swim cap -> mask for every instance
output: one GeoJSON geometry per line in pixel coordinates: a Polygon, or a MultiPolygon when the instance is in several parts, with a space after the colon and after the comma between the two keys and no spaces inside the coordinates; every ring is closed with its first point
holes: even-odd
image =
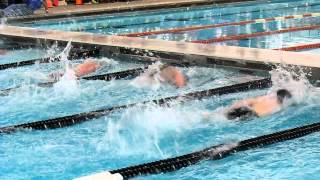
{"type": "Polygon", "coordinates": [[[277,96],[278,102],[282,104],[284,99],[290,99],[292,96],[290,92],[288,90],[284,89],[281,89],[276,92],[277,94],[277,96]]]}

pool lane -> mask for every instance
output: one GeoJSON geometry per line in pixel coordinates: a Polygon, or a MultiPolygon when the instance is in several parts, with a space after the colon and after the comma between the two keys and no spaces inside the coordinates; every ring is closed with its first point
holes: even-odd
{"type": "Polygon", "coordinates": [[[49,57],[48,51],[44,49],[36,48],[28,48],[26,49],[2,49],[3,53],[0,54],[0,64],[6,64],[15,62],[19,62],[32,59],[40,59],[44,58],[49,57]]]}
{"type": "MultiPolygon", "coordinates": [[[[28,81],[25,81],[25,85],[21,88],[7,96],[0,97],[0,101],[4,104],[0,111],[2,121],[0,121],[1,127],[5,126],[58,117],[110,107],[114,106],[130,104],[134,102],[140,102],[152,99],[159,99],[156,97],[164,97],[206,89],[233,84],[236,79],[245,79],[252,76],[241,73],[237,70],[230,70],[192,67],[194,68],[182,68],[189,78],[189,82],[187,87],[178,89],[169,85],[153,86],[149,88],[137,87],[131,79],[127,79],[111,81],[88,81],[84,80],[76,81],[60,81],[51,88],[42,88],[32,85],[28,85],[28,81]],[[37,113],[41,111],[43,113],[37,113]]],[[[14,80],[13,76],[9,76],[14,80]]]]}
{"type": "Polygon", "coordinates": [[[179,27],[184,27],[192,25],[204,25],[228,22],[232,22],[255,19],[289,15],[309,13],[319,11],[319,4],[314,1],[304,1],[286,2],[272,1],[275,3],[250,3],[238,4],[231,6],[215,6],[200,8],[191,8],[178,10],[142,12],[140,16],[138,13],[130,13],[126,16],[117,14],[110,16],[94,16],[94,18],[90,17],[66,19],[66,21],[60,20],[56,22],[52,21],[43,22],[43,21],[25,24],[25,25],[42,29],[48,29],[71,30],[79,31],[77,30],[99,33],[118,34],[149,31],[153,29],[163,29],[179,27]]]}
{"type": "MultiPolygon", "coordinates": [[[[23,179],[38,178],[41,173],[41,178],[52,179],[70,179],[109,169],[114,169],[175,156],[201,149],[215,144],[233,142],[309,123],[318,122],[319,103],[317,92],[312,90],[305,92],[299,104],[274,115],[262,118],[254,118],[249,121],[235,122],[225,121],[218,108],[225,107],[239,99],[265,94],[270,90],[258,90],[243,93],[239,93],[218,97],[213,97],[200,101],[194,101],[181,105],[170,107],[134,107],[121,112],[117,112],[93,122],[87,122],[74,127],[45,131],[24,132],[13,135],[0,136],[1,156],[3,160],[0,164],[0,176],[4,179],[23,179]],[[210,110],[217,110],[210,120],[202,119],[201,112],[210,110]]],[[[319,136],[315,134],[304,138],[275,145],[262,149],[251,150],[219,161],[208,161],[171,173],[145,177],[141,177],[138,179],[186,179],[204,177],[210,179],[216,177],[227,180],[230,175],[225,176],[226,171],[236,177],[251,177],[258,173],[267,174],[275,179],[294,175],[298,177],[318,177],[318,171],[317,144],[319,136]],[[315,163],[304,164],[311,160],[315,163]],[[304,173],[299,172],[300,168],[304,169],[304,173]]],[[[299,86],[298,90],[306,90],[299,86]]]]}

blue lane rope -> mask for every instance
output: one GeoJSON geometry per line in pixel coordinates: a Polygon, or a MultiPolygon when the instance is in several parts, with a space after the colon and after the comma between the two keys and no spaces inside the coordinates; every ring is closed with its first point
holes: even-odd
{"type": "Polygon", "coordinates": [[[11,133],[26,129],[33,130],[43,130],[59,128],[65,127],[77,124],[83,122],[98,118],[106,115],[114,111],[127,108],[132,107],[138,104],[142,104],[153,103],[160,105],[169,105],[169,101],[181,99],[185,100],[200,99],[216,95],[220,95],[250,90],[270,87],[272,82],[270,78],[263,78],[265,79],[256,80],[238,84],[222,87],[206,90],[193,92],[182,95],[169,97],[155,100],[147,101],[125,105],[117,106],[103,109],[66,116],[46,120],[38,121],[5,127],[0,128],[0,134],[7,133],[11,133]]]}
{"type": "Polygon", "coordinates": [[[248,150],[256,148],[261,148],[265,146],[302,137],[312,133],[319,132],[320,130],[320,123],[315,123],[313,124],[307,125],[265,135],[241,141],[237,143],[233,144],[222,144],[210,147],[203,150],[180,156],[157,161],[129,167],[119,169],[110,171],[111,174],[120,174],[123,179],[127,179],[139,176],[154,174],[165,173],[179,170],[179,169],[193,165],[205,160],[218,160],[224,158],[237,152],[248,150]]]}

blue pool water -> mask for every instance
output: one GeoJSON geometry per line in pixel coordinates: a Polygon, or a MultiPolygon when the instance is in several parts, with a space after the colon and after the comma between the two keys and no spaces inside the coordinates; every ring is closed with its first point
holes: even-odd
{"type": "MultiPolygon", "coordinates": [[[[231,5],[219,5],[189,8],[185,8],[169,10],[127,13],[82,17],[77,18],[42,21],[21,24],[19,25],[45,29],[55,29],[69,31],[84,31],[93,33],[112,34],[118,35],[139,32],[170,29],[174,28],[195,26],[196,25],[205,25],[231,22],[235,22],[256,19],[302,14],[319,12],[320,8],[319,2],[315,0],[296,0],[294,1],[276,0],[270,1],[262,1],[254,3],[239,3],[231,5]]],[[[259,23],[236,26],[226,26],[219,28],[215,28],[175,33],[144,36],[143,38],[159,39],[181,41],[203,40],[220,37],[241,34],[249,34],[259,32],[280,30],[292,27],[319,25],[319,17],[298,19],[282,21],[273,21],[266,23],[259,23]]],[[[314,30],[308,30],[271,35],[232,41],[228,41],[214,44],[273,49],[291,46],[307,42],[319,42],[319,29],[314,30]]]]}
{"type": "MultiPolygon", "coordinates": [[[[70,179],[107,170],[111,170],[184,154],[222,143],[232,143],[249,138],[319,121],[320,93],[319,89],[311,86],[303,76],[299,81],[293,80],[291,74],[280,68],[270,72],[274,83],[273,88],[211,97],[200,100],[192,100],[182,104],[173,101],[171,107],[159,107],[153,104],[141,105],[118,111],[97,119],[65,128],[42,131],[30,131],[4,135],[0,135],[0,180],[23,179],[70,179]],[[222,110],[235,101],[268,93],[283,87],[288,88],[293,93],[295,104],[280,112],[268,117],[256,118],[241,122],[227,121],[223,115],[222,110]],[[210,112],[210,118],[203,118],[204,112],[210,112]]],[[[230,69],[199,67],[179,68],[190,78],[187,87],[179,89],[166,85],[148,88],[140,88],[131,78],[109,81],[61,80],[52,87],[46,88],[36,87],[36,83],[44,81],[49,73],[64,68],[65,64],[61,62],[55,63],[39,64],[0,71],[0,90],[21,85],[22,87],[6,96],[0,96],[0,127],[52,118],[109,107],[155,99],[201,90],[225,86],[264,77],[254,73],[249,75],[235,69],[230,69]]],[[[119,34],[169,28],[218,23],[314,12],[318,12],[320,6],[316,0],[306,0],[292,1],[279,0],[270,2],[240,3],[235,5],[198,7],[140,13],[126,13],[113,15],[81,18],[57,22],[51,21],[40,21],[23,25],[46,29],[81,30],[96,33],[119,34]],[[115,28],[98,28],[107,25],[115,28]]],[[[247,179],[320,179],[318,133],[298,139],[239,153],[218,161],[206,161],[173,173],[134,178],[137,179],[247,179]]],[[[294,26],[317,25],[320,18],[309,18],[304,20],[289,20],[284,23],[270,22],[264,26],[260,24],[223,28],[219,30],[213,29],[176,34],[159,35],[144,37],[181,41],[211,38],[226,35],[259,32],[266,30],[274,30],[294,26]]],[[[271,49],[290,46],[303,42],[318,42],[318,30],[312,30],[275,35],[217,44],[265,48],[271,49]]],[[[49,49],[33,49],[11,50],[5,55],[0,57],[0,64],[57,55],[61,50],[49,49]]],[[[94,60],[105,61],[105,66],[94,74],[114,72],[145,66],[146,64],[137,62],[119,61],[101,57],[94,60]]],[[[70,62],[73,66],[83,62],[83,58],[70,62]]],[[[320,49],[313,49],[309,53],[318,53],[320,49]]]]}
{"type": "MultiPolygon", "coordinates": [[[[284,129],[318,121],[319,101],[319,91],[307,88],[303,83],[291,83],[276,85],[280,87],[285,85],[292,89],[299,86],[299,91],[295,92],[298,104],[272,116],[261,118],[257,118],[244,122],[229,122],[224,120],[219,110],[214,112],[210,120],[203,119],[200,112],[219,109],[238,99],[265,94],[268,90],[260,90],[217,97],[208,98],[201,101],[192,101],[169,108],[162,108],[150,105],[141,107],[136,107],[116,112],[93,121],[66,128],[44,131],[22,132],[10,135],[4,135],[0,137],[1,179],[68,179],[104,170],[113,169],[187,153],[196,150],[212,145],[221,143],[232,142],[284,129]]],[[[307,178],[316,178],[320,168],[316,165],[319,161],[317,157],[318,153],[317,134],[315,135],[261,149],[247,151],[219,161],[206,162],[168,174],[136,178],[140,179],[210,179],[216,177],[220,179],[239,178],[267,176],[271,179],[285,178],[291,175],[298,179],[307,178]],[[307,163],[310,159],[311,163],[307,163]]],[[[48,100],[37,106],[38,110],[25,116],[32,118],[36,118],[39,112],[46,114],[40,109],[51,104],[47,101],[55,101],[58,105],[47,110],[50,116],[56,116],[60,114],[54,111],[59,108],[69,112],[72,106],[91,106],[90,101],[102,104],[100,96],[106,93],[95,91],[97,96],[75,104],[59,104],[58,98],[54,99],[44,96],[48,100]]],[[[5,117],[14,122],[23,114],[7,113],[5,117]]],[[[38,104],[35,96],[31,98],[27,97],[29,106],[38,104]]],[[[22,110],[7,103],[5,108],[12,108],[14,112],[22,110]]],[[[118,101],[118,98],[109,98],[109,101],[118,101]]],[[[65,102],[71,101],[67,97],[63,97],[65,102]]],[[[122,82],[114,82],[117,87],[122,82]]],[[[126,97],[127,101],[133,97],[126,97]]]]}
{"type": "Polygon", "coordinates": [[[46,51],[41,49],[29,48],[31,49],[27,48],[29,49],[24,49],[12,50],[8,51],[5,55],[0,55],[0,64],[5,64],[13,62],[17,62],[25,60],[36,59],[38,59],[46,57],[46,51]],[[25,55],[27,54],[28,56],[25,55]]]}
{"type": "MultiPolygon", "coordinates": [[[[278,73],[283,71],[271,71],[275,84],[272,89],[258,90],[221,96],[212,97],[199,101],[189,101],[184,104],[174,104],[170,107],[159,107],[154,105],[138,106],[124,110],[117,111],[101,118],[66,128],[52,130],[23,132],[0,136],[0,179],[69,179],[97,172],[119,168],[183,154],[221,143],[230,143],[256,136],[308,123],[317,122],[319,106],[319,91],[314,88],[310,88],[304,79],[297,82],[292,80],[288,81],[280,79],[278,73]],[[275,115],[263,118],[256,118],[243,122],[234,122],[226,121],[220,110],[236,100],[264,94],[273,90],[284,86],[293,91],[297,104],[275,115]],[[212,111],[210,119],[204,119],[202,113],[212,111]]],[[[88,81],[80,80],[75,85],[73,81],[61,81],[51,88],[40,88],[33,86],[34,82],[23,78],[29,73],[29,78],[37,78],[61,67],[58,63],[42,64],[0,71],[2,89],[18,84],[25,83],[21,89],[7,96],[0,97],[1,107],[0,106],[1,127],[16,124],[57,117],[121,104],[125,104],[174,95],[193,91],[225,86],[260,77],[241,73],[237,70],[199,67],[181,68],[189,77],[189,84],[186,88],[178,89],[164,85],[157,89],[141,88],[132,85],[132,79],[126,79],[107,82],[103,81],[88,81]],[[15,84],[6,82],[10,79],[21,79],[15,84]]],[[[216,177],[220,179],[239,178],[243,179],[254,175],[258,177],[267,176],[273,179],[284,178],[291,175],[298,179],[318,177],[319,171],[317,153],[317,133],[315,135],[261,149],[252,150],[238,154],[220,161],[206,162],[168,174],[135,178],[140,179],[211,179],[216,177]],[[301,162],[308,162],[310,159],[313,163],[304,166],[301,162]],[[304,174],[296,169],[302,169],[304,174]]],[[[109,65],[102,71],[110,72],[144,66],[140,63],[128,63],[102,58],[98,59],[108,61],[109,65]]],[[[71,63],[78,63],[83,60],[79,60],[71,63]]]]}

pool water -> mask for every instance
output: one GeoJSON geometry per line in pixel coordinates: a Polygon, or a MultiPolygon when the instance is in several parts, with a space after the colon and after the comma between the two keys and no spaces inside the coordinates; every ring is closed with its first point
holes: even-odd
{"type": "MultiPolygon", "coordinates": [[[[111,170],[184,154],[222,143],[232,143],[249,138],[319,121],[319,89],[311,86],[303,75],[298,80],[295,73],[279,68],[270,72],[273,82],[273,88],[210,97],[200,100],[191,100],[184,103],[171,102],[171,106],[161,107],[153,104],[141,105],[113,112],[103,117],[69,127],[42,131],[29,131],[0,135],[0,179],[70,179],[107,170],[111,170]],[[287,88],[292,92],[295,103],[277,114],[261,118],[253,118],[246,121],[227,121],[223,114],[224,108],[236,101],[272,92],[280,88],[287,88]],[[203,116],[206,112],[210,113],[209,119],[203,116]]],[[[0,90],[22,85],[22,87],[6,96],[0,96],[0,127],[48,119],[115,106],[140,102],[202,90],[226,86],[265,77],[256,73],[248,74],[235,69],[200,67],[178,67],[189,77],[188,86],[178,89],[165,84],[149,87],[139,87],[132,78],[108,81],[92,81],[63,78],[52,87],[45,88],[37,87],[36,83],[45,81],[48,74],[65,68],[66,62],[74,66],[85,60],[79,59],[68,62],[64,58],[62,62],[32,65],[0,71],[0,90]]],[[[238,3],[234,5],[197,7],[158,11],[127,13],[51,21],[43,21],[28,23],[21,25],[45,29],[54,29],[109,34],[122,34],[189,26],[238,21],[279,16],[317,12],[320,6],[316,0],[274,0],[251,3],[238,3]]],[[[218,161],[207,161],[170,173],[135,178],[140,179],[248,179],[256,178],[271,179],[316,179],[320,178],[318,133],[309,136],[261,148],[238,153],[218,161]]],[[[319,17],[300,20],[288,20],[284,22],[272,22],[264,24],[251,24],[243,26],[230,26],[219,29],[209,29],[176,34],[166,34],[143,37],[182,41],[187,41],[239,34],[246,34],[298,26],[318,25],[319,17]]],[[[286,33],[237,41],[230,41],[215,44],[274,49],[309,42],[318,42],[318,30],[286,33]]],[[[31,49],[9,50],[5,56],[0,56],[1,64],[18,61],[35,58],[51,57],[61,53],[60,49],[31,49]]],[[[94,74],[116,72],[146,66],[144,63],[128,61],[124,59],[118,61],[102,57],[94,59],[105,62],[105,66],[94,74]]],[[[319,50],[307,50],[313,53],[319,50]]]]}
{"type": "MultiPolygon", "coordinates": [[[[183,104],[175,104],[170,107],[160,107],[153,105],[139,106],[115,112],[107,116],[88,122],[66,128],[43,131],[21,132],[13,134],[0,136],[0,155],[2,160],[0,164],[0,179],[69,179],[101,171],[119,168],[183,154],[221,143],[231,143],[248,138],[318,121],[319,101],[319,91],[309,86],[305,80],[296,82],[292,80],[286,83],[282,80],[276,79],[273,89],[258,90],[221,96],[212,97],[199,101],[190,101],[183,104]],[[248,121],[240,122],[226,121],[221,112],[221,108],[227,106],[234,101],[267,93],[283,86],[287,87],[291,90],[296,89],[294,93],[297,104],[269,117],[261,118],[254,118],[248,121]],[[210,119],[204,119],[202,113],[206,111],[213,111],[210,119]]],[[[140,179],[208,179],[219,177],[219,179],[228,179],[232,177],[242,179],[253,176],[258,177],[263,176],[272,179],[284,178],[290,175],[298,179],[307,178],[318,178],[320,168],[316,165],[319,161],[317,157],[318,147],[317,143],[318,134],[303,138],[262,148],[239,153],[225,159],[217,161],[206,161],[173,173],[135,178],[140,179]]],[[[71,113],[74,106],[81,107],[82,112],[88,110],[93,106],[97,108],[108,101],[119,101],[119,93],[105,99],[101,97],[117,92],[108,85],[103,87],[110,91],[97,90],[81,90],[81,95],[76,97],[82,102],[74,101],[73,97],[63,96],[64,100],[62,105],[57,98],[52,98],[50,93],[40,93],[31,97],[25,96],[25,101],[17,98],[15,103],[6,103],[4,109],[12,109],[11,112],[1,113],[2,118],[11,122],[1,121],[2,125],[21,122],[20,118],[24,116],[24,120],[36,119],[40,116],[54,117],[63,115],[67,111],[71,113]],[[36,106],[37,111],[21,112],[25,105],[36,106]],[[82,96],[87,95],[91,91],[96,95],[85,100],[82,96]],[[37,95],[42,97],[40,105],[37,95]]],[[[144,93],[132,88],[128,91],[135,96],[143,95],[150,94],[158,97],[161,95],[154,92],[144,93]]],[[[135,100],[131,95],[123,98],[123,103],[135,100]]],[[[160,92],[168,94],[170,87],[157,90],[160,92]]],[[[7,99],[0,99],[3,103],[20,95],[16,94],[7,99]]],[[[92,86],[99,90],[99,82],[91,82],[92,86]]],[[[121,81],[114,81],[114,86],[121,87],[121,81]]],[[[225,81],[224,85],[228,84],[226,80],[220,77],[220,81],[225,81]]],[[[86,87],[85,83],[80,82],[82,87],[86,87]]]]}
{"type": "MultiPolygon", "coordinates": [[[[189,101],[183,104],[172,103],[171,107],[160,107],[150,104],[117,111],[95,120],[65,128],[43,131],[20,132],[0,136],[0,179],[69,179],[106,170],[116,169],[136,164],[183,154],[198,150],[215,144],[232,142],[300,125],[317,121],[319,106],[318,102],[319,92],[316,88],[312,88],[305,79],[298,81],[280,79],[281,69],[272,73],[275,84],[273,88],[212,97],[201,100],[189,101]],[[267,93],[281,87],[286,87],[294,91],[296,105],[272,116],[241,122],[234,122],[226,121],[222,112],[222,108],[237,100],[267,93]],[[212,112],[209,119],[203,117],[203,112],[212,112]]],[[[12,87],[10,80],[19,79],[19,84],[24,83],[23,88],[6,96],[0,97],[1,107],[0,106],[1,127],[51,118],[113,106],[154,99],[200,90],[229,85],[262,77],[242,73],[234,69],[196,67],[180,68],[189,78],[189,85],[181,89],[177,89],[167,85],[162,85],[154,89],[150,88],[140,88],[132,85],[132,79],[128,79],[109,81],[61,80],[52,88],[41,88],[34,86],[32,82],[23,78],[29,73],[29,78],[38,78],[40,74],[46,74],[63,67],[59,62],[58,63],[40,64],[0,71],[2,88],[12,87]]],[[[136,178],[139,179],[198,179],[218,177],[225,180],[230,177],[221,172],[232,172],[233,177],[250,177],[252,173],[259,174],[267,173],[268,178],[277,178],[285,177],[283,171],[288,172],[298,178],[307,178],[318,177],[314,173],[319,171],[316,158],[311,165],[303,167],[306,173],[302,174],[295,170],[303,165],[292,166],[292,162],[297,163],[315,157],[317,145],[311,147],[316,141],[317,134],[308,137],[285,143],[271,146],[267,148],[240,153],[223,160],[212,162],[206,162],[168,174],[136,178]],[[309,148],[304,150],[305,156],[298,154],[299,160],[295,158],[297,153],[302,153],[302,141],[309,148]],[[293,151],[285,158],[280,154],[287,153],[288,149],[285,144],[293,151]],[[263,164],[275,164],[266,169],[262,168],[263,164]],[[278,156],[284,161],[274,161],[278,156]]],[[[144,66],[145,64],[100,58],[110,63],[102,72],[113,72],[121,70],[144,66]]],[[[79,63],[84,60],[77,60],[70,63],[79,63]]]]}
{"type": "MultiPolygon", "coordinates": [[[[320,6],[319,2],[315,0],[272,0],[270,1],[250,2],[227,5],[217,5],[200,7],[175,9],[169,10],[126,13],[83,17],[69,19],[40,21],[22,24],[18,24],[22,26],[28,26],[43,29],[55,29],[67,31],[82,31],[101,34],[110,34],[123,35],[131,33],[152,31],[194,26],[199,26],[251,20],[263,18],[278,17],[292,15],[298,15],[319,12],[320,6]]],[[[203,29],[183,32],[162,34],[144,36],[140,38],[162,39],[164,40],[185,41],[203,40],[233,35],[246,34],[269,31],[273,31],[296,27],[319,25],[319,17],[306,17],[301,19],[291,19],[283,21],[272,21],[264,23],[255,23],[233,26],[225,26],[217,28],[203,29]]],[[[306,30],[254,37],[237,40],[214,43],[216,45],[227,45],[258,48],[274,49],[291,46],[308,42],[319,42],[319,28],[312,30],[306,30]]]]}
{"type": "Polygon", "coordinates": [[[320,48],[314,48],[316,49],[311,49],[303,51],[301,52],[307,53],[320,54],[320,48]]]}
{"type": "Polygon", "coordinates": [[[47,50],[31,48],[29,49],[30,48],[26,49],[10,50],[8,50],[6,54],[0,55],[0,64],[5,64],[14,62],[18,62],[26,60],[34,59],[38,59],[46,57],[47,52],[45,51],[47,50]],[[28,54],[28,56],[24,56],[27,54],[28,54]]]}

